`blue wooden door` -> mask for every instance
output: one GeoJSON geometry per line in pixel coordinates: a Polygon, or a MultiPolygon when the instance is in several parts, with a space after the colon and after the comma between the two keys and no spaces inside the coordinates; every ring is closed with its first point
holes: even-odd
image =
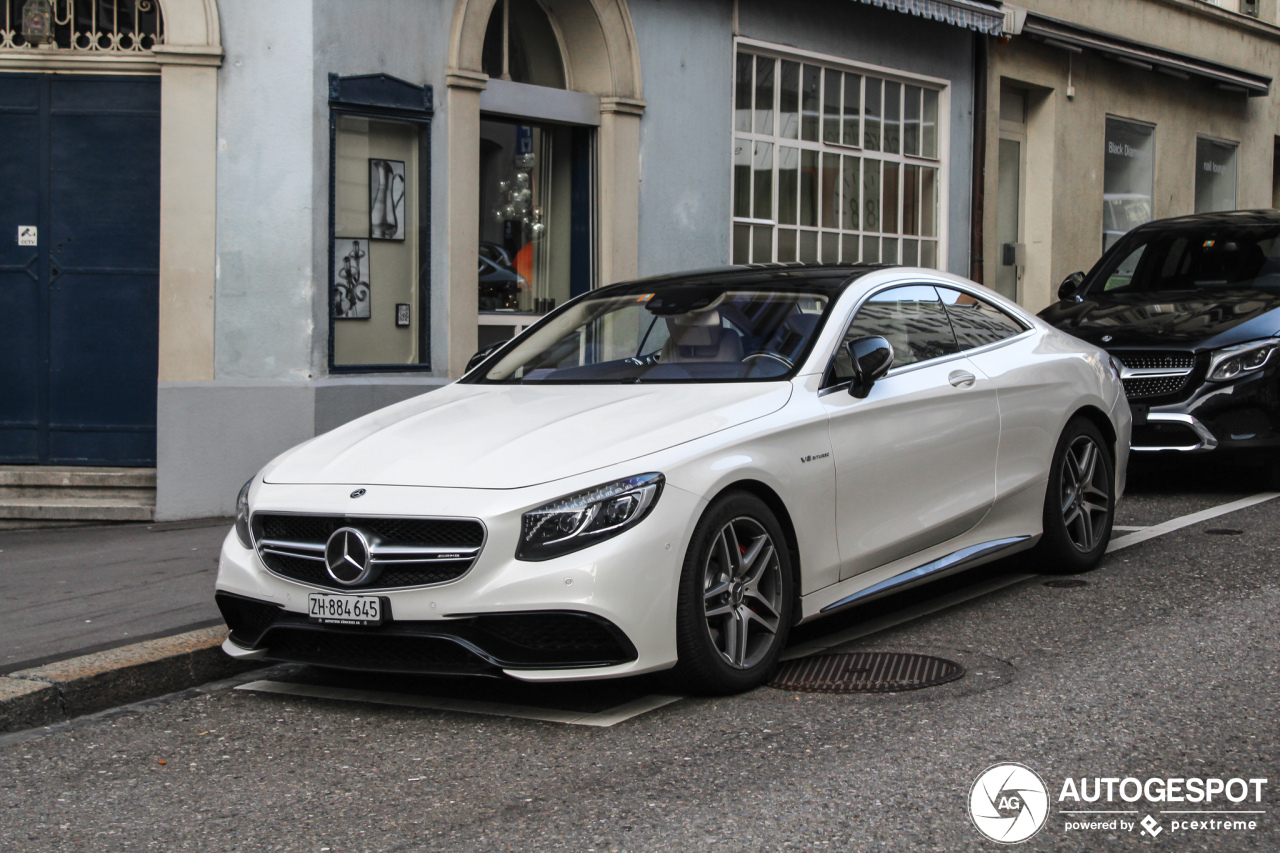
{"type": "Polygon", "coordinates": [[[158,329],[160,87],[158,78],[0,74],[0,463],[154,466],[158,329]],[[35,227],[36,245],[20,245],[23,226],[35,227]]]}

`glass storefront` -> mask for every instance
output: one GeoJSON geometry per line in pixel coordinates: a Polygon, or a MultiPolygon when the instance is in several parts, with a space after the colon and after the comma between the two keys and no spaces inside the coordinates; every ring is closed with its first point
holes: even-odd
{"type": "Polygon", "coordinates": [[[1109,249],[1123,234],[1153,218],[1152,203],[1153,199],[1155,132],[1154,126],[1107,117],[1105,132],[1106,151],[1105,156],[1103,200],[1103,251],[1109,249]]]}
{"type": "Polygon", "coordinates": [[[545,314],[590,287],[590,220],[589,175],[590,133],[587,128],[555,124],[485,119],[480,122],[480,243],[478,248],[479,308],[481,314],[545,314]]]}

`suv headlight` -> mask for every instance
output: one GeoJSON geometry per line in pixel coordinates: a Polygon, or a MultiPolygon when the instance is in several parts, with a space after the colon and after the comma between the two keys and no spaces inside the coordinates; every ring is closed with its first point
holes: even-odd
{"type": "Polygon", "coordinates": [[[1232,379],[1243,373],[1259,369],[1265,365],[1277,347],[1275,339],[1229,347],[1214,353],[1207,379],[1218,381],[1224,381],[1232,379]]]}
{"type": "Polygon", "coordinates": [[[582,549],[614,536],[639,523],[655,505],[664,484],[664,476],[658,473],[647,473],[603,485],[564,497],[523,514],[521,536],[515,558],[527,561],[543,561],[582,549]]]}
{"type": "Polygon", "coordinates": [[[250,510],[248,496],[254,477],[247,481],[238,494],[236,502],[235,529],[237,537],[245,549],[252,549],[252,545],[249,524],[250,510]]]}

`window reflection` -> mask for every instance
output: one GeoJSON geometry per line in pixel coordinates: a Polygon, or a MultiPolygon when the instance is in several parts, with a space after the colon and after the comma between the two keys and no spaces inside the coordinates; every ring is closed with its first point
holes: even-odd
{"type": "Polygon", "coordinates": [[[574,188],[574,165],[582,147],[571,127],[481,121],[481,213],[478,261],[479,285],[479,309],[483,312],[513,312],[546,313],[571,297],[575,268],[573,245],[575,221],[583,215],[574,188]]]}

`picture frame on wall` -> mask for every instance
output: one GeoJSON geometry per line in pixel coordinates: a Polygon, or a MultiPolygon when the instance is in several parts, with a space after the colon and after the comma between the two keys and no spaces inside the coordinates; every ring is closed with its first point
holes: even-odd
{"type": "Polygon", "coordinates": [[[371,275],[369,251],[369,240],[364,238],[334,238],[334,259],[333,284],[334,290],[333,319],[369,319],[371,315],[371,275]]]}
{"type": "Polygon", "coordinates": [[[369,233],[372,240],[405,241],[407,231],[405,217],[405,162],[371,157],[368,161],[369,167],[369,233]]]}

